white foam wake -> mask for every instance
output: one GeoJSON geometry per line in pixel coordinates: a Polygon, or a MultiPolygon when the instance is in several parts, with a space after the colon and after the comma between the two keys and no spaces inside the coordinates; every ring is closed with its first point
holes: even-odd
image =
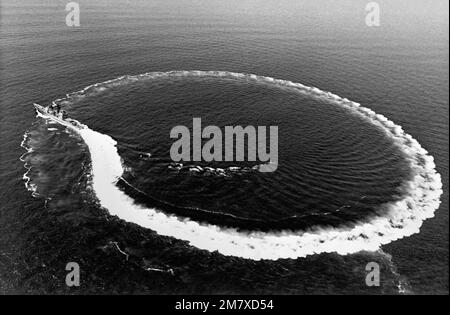
{"type": "Polygon", "coordinates": [[[26,160],[26,155],[27,155],[33,152],[32,148],[27,146],[28,135],[26,132],[23,137],[23,139],[20,145],[23,148],[27,151],[26,153],[22,154],[20,158],[18,159],[23,162],[24,162],[24,167],[27,171],[23,174],[22,178],[24,181],[25,186],[27,190],[31,192],[33,197],[39,197],[39,195],[37,192],[37,185],[31,182],[31,178],[30,178],[29,174],[31,171],[32,167],[28,163],[26,160]]]}
{"type": "Polygon", "coordinates": [[[311,96],[327,100],[338,106],[344,107],[380,129],[401,149],[410,165],[411,177],[403,184],[404,192],[401,200],[383,205],[386,212],[365,222],[361,222],[350,228],[322,228],[318,227],[305,231],[253,232],[245,232],[210,224],[201,224],[188,219],[181,219],[173,215],[169,215],[155,209],[145,208],[134,204],[133,200],[120,190],[115,184],[124,171],[116,146],[116,142],[109,136],[93,131],[87,127],[77,131],[88,146],[92,162],[93,188],[101,205],[107,209],[111,215],[116,215],[126,221],[154,230],[159,234],[187,241],[193,246],[210,251],[218,251],[223,254],[258,260],[263,259],[297,258],[318,253],[335,252],[342,254],[354,253],[362,250],[375,251],[382,245],[419,232],[423,221],[434,216],[435,210],[439,207],[442,185],[440,176],[436,171],[433,159],[421,145],[397,125],[383,116],[363,107],[359,104],[320,89],[288,81],[248,74],[211,71],[177,71],[162,73],[151,73],[134,76],[125,76],[102,84],[98,83],[68,96],[79,95],[94,88],[103,90],[111,85],[124,84],[147,78],[152,79],[165,76],[200,76],[231,77],[290,88],[311,96]]]}
{"type": "Polygon", "coordinates": [[[212,175],[220,177],[230,177],[235,174],[239,175],[253,171],[258,171],[262,164],[251,167],[229,166],[231,167],[224,168],[195,165],[189,165],[185,166],[181,163],[175,162],[168,165],[168,169],[178,172],[185,170],[189,172],[194,173],[212,175]]]}

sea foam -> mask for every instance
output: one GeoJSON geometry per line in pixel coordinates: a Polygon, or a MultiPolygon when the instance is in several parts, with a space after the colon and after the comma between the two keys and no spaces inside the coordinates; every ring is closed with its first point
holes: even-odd
{"type": "Polygon", "coordinates": [[[218,71],[173,71],[148,73],[135,76],[124,76],[101,83],[97,83],[57,101],[84,96],[90,93],[102,93],[105,89],[122,84],[129,84],[138,80],[155,79],[162,77],[186,77],[203,76],[235,78],[241,80],[253,81],[296,90],[301,93],[328,101],[337,106],[344,107],[384,132],[403,153],[410,166],[411,176],[402,184],[403,194],[400,200],[381,206],[385,211],[379,215],[358,223],[351,227],[340,228],[322,227],[318,226],[307,230],[262,232],[258,231],[243,231],[195,221],[167,214],[157,209],[146,208],[135,204],[132,199],[119,189],[116,185],[117,180],[123,175],[124,169],[120,155],[118,154],[116,141],[109,136],[92,130],[87,126],[77,131],[88,146],[92,163],[92,185],[99,202],[112,215],[155,231],[159,234],[187,241],[191,246],[210,251],[217,251],[223,254],[256,260],[265,259],[296,258],[321,253],[335,252],[339,254],[347,254],[362,251],[376,251],[383,245],[419,232],[424,220],[433,217],[435,210],[439,207],[442,188],[440,175],[436,172],[433,157],[413,138],[404,132],[402,128],[382,115],[338,95],[289,81],[256,75],[218,71]]]}

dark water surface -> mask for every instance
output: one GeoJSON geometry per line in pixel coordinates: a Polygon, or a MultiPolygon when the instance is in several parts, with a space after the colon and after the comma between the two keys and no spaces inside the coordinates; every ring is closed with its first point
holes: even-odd
{"type": "MultiPolygon", "coordinates": [[[[1,2],[1,190],[0,287],[2,292],[73,292],[64,286],[65,264],[70,261],[80,262],[84,280],[79,292],[133,293],[399,293],[398,286],[411,293],[448,293],[448,3],[436,1],[425,9],[417,2],[405,8],[402,2],[382,2],[382,27],[370,28],[364,25],[364,4],[356,1],[342,3],[327,2],[326,6],[298,1],[195,2],[138,2],[134,5],[105,2],[96,5],[81,2],[81,27],[71,28],[65,26],[64,2],[41,5],[38,1],[1,2]],[[318,254],[307,258],[255,261],[196,249],[185,242],[156,234],[152,231],[111,216],[97,204],[90,182],[89,150],[78,135],[36,117],[32,109],[32,101],[44,104],[95,83],[129,74],[190,69],[233,71],[251,73],[290,80],[329,91],[356,101],[399,124],[436,158],[437,171],[443,176],[444,192],[434,218],[425,221],[420,233],[384,246],[383,251],[350,255],[318,254]],[[370,260],[382,264],[382,286],[374,289],[364,286],[365,266],[370,260]],[[34,150],[22,158],[28,168],[29,189],[34,188],[34,197],[24,186],[24,163],[18,159],[27,151],[21,146],[24,134],[27,135],[23,146],[34,150]]],[[[136,199],[137,203],[202,222],[258,230],[307,228],[316,225],[339,226],[370,217],[381,204],[398,199],[400,183],[409,175],[401,152],[379,130],[343,109],[277,86],[224,78],[165,78],[119,86],[65,105],[70,115],[95,130],[111,136],[118,142],[118,149],[126,169],[121,188],[136,199]],[[279,125],[279,167],[276,173],[266,174],[251,169],[254,163],[189,163],[178,171],[169,157],[169,130],[176,125],[192,126],[192,117],[201,117],[204,125],[279,125]],[[193,172],[193,167],[210,167],[215,171],[193,172]],[[235,171],[216,171],[237,166],[235,171]],[[143,193],[138,194],[128,187],[133,186],[143,193]]]]}

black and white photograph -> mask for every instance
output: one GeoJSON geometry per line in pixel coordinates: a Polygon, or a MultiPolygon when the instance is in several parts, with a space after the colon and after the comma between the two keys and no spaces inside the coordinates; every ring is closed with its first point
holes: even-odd
{"type": "Polygon", "coordinates": [[[449,295],[449,2],[445,0],[103,0],[0,0],[0,295],[144,295],[167,310],[182,313],[278,311],[301,295],[449,295]]]}

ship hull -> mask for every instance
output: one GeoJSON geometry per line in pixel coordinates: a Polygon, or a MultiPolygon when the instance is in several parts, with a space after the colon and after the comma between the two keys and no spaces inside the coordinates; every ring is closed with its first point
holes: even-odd
{"type": "Polygon", "coordinates": [[[48,112],[46,108],[38,104],[35,103],[33,104],[38,115],[38,116],[42,117],[46,119],[49,119],[60,124],[75,130],[78,130],[83,129],[79,126],[77,126],[70,122],[57,117],[49,113],[48,112]]]}

